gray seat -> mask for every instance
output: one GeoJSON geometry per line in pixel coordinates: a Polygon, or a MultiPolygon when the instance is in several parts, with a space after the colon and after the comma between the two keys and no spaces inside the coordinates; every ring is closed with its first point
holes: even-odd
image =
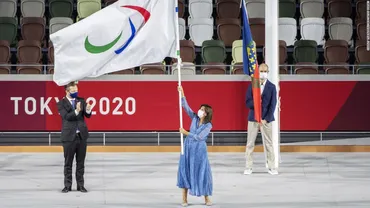
{"type": "Polygon", "coordinates": [[[213,34],[214,36],[213,23],[214,23],[213,18],[190,18],[188,19],[189,29],[190,39],[194,42],[195,46],[196,46],[200,47],[205,40],[212,40],[213,34]]]}
{"type": "Polygon", "coordinates": [[[246,2],[246,6],[249,18],[265,18],[265,0],[247,0],[246,2]]]}
{"type": "Polygon", "coordinates": [[[186,29],[186,24],[184,19],[182,18],[178,18],[179,28],[179,36],[180,40],[181,40],[185,39],[186,29]]]}
{"type": "Polygon", "coordinates": [[[190,14],[190,18],[210,18],[212,17],[213,9],[213,1],[211,0],[189,0],[188,4],[189,14],[190,14]]]}
{"type": "Polygon", "coordinates": [[[334,17],[336,18],[331,18],[329,21],[328,31],[330,39],[333,40],[346,40],[349,44],[350,45],[354,45],[352,44],[353,26],[353,22],[351,18],[341,17],[334,17]]]}
{"type": "Polygon", "coordinates": [[[16,16],[17,8],[17,0],[0,0],[0,17],[14,17],[16,16]]]}
{"type": "Polygon", "coordinates": [[[21,7],[21,12],[23,17],[44,17],[45,9],[45,1],[43,0],[21,0],[20,9],[21,7]]]}
{"type": "Polygon", "coordinates": [[[324,13],[324,1],[322,0],[301,0],[300,7],[300,12],[302,17],[304,18],[315,17],[319,18],[323,17],[324,13]]]}
{"type": "MultiPolygon", "coordinates": [[[[196,68],[194,64],[195,63],[186,62],[182,62],[181,73],[181,75],[195,75],[196,73],[196,68]]],[[[172,65],[172,75],[177,75],[178,73],[177,63],[176,63],[172,65]]]]}
{"type": "Polygon", "coordinates": [[[55,17],[50,19],[49,28],[50,34],[54,33],[68,26],[73,24],[73,20],[71,18],[65,17],[55,17]]]}

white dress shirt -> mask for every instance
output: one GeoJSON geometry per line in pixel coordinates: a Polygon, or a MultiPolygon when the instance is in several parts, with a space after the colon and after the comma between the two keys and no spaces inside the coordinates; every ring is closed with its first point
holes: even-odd
{"type": "Polygon", "coordinates": [[[262,82],[260,82],[261,86],[260,85],[261,94],[261,96],[263,92],[265,87],[266,81],[267,79],[262,82]]]}
{"type": "MultiPolygon", "coordinates": [[[[66,97],[69,101],[72,106],[73,106],[73,101],[74,101],[76,100],[73,98],[66,97]]],[[[77,109],[74,111],[76,116],[80,113],[77,111],[77,109]]],[[[89,114],[91,113],[91,108],[90,110],[86,110],[86,113],[89,114]]],[[[76,108],[77,103],[75,102],[75,106],[74,107],[76,108]]],[[[76,133],[79,133],[79,130],[77,129],[76,133]]]]}

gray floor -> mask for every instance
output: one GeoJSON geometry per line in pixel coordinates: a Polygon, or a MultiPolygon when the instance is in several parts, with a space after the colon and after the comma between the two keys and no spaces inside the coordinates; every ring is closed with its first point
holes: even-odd
{"type": "MultiPolygon", "coordinates": [[[[120,153],[88,153],[86,165],[86,187],[90,192],[85,194],[75,191],[65,194],[60,193],[63,183],[63,176],[62,171],[63,161],[62,154],[58,153],[54,154],[10,154],[1,153],[0,158],[0,207],[34,208],[98,208],[102,207],[141,208],[157,208],[178,207],[181,200],[181,192],[176,186],[176,178],[178,157],[178,153],[120,153]]],[[[280,175],[274,176],[267,174],[264,168],[264,156],[261,152],[255,155],[255,173],[250,176],[242,175],[244,164],[243,154],[210,153],[210,159],[212,166],[214,181],[213,207],[238,208],[262,207],[277,208],[304,207],[308,208],[339,207],[370,207],[370,154],[364,153],[338,153],[324,154],[320,153],[282,154],[282,163],[280,169],[280,175]]],[[[203,198],[189,197],[190,207],[203,207],[203,198]]]]}

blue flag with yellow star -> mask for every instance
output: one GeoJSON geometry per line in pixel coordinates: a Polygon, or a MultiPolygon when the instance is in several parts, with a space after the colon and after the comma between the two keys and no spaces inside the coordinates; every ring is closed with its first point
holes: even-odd
{"type": "Polygon", "coordinates": [[[243,45],[243,70],[245,74],[251,76],[252,91],[253,95],[254,105],[253,111],[256,122],[261,122],[261,102],[260,79],[258,67],[257,56],[256,45],[253,40],[251,31],[248,19],[248,16],[246,7],[245,0],[242,0],[242,9],[243,29],[242,33],[243,45]]]}
{"type": "MultiPolygon", "coordinates": [[[[253,40],[251,31],[248,19],[247,8],[246,10],[245,0],[243,0],[242,3],[242,9],[243,29],[242,33],[243,45],[243,69],[244,73],[252,77],[255,77],[255,72],[258,68],[257,55],[255,43],[253,40]]],[[[258,75],[260,74],[257,71],[258,75]]]]}

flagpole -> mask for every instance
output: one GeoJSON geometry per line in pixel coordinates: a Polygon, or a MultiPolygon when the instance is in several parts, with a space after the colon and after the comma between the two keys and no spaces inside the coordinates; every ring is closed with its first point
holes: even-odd
{"type": "Polygon", "coordinates": [[[276,94],[277,104],[274,112],[275,122],[272,122],[272,135],[273,145],[275,160],[275,167],[277,168],[279,167],[280,155],[280,102],[279,89],[280,91],[279,80],[279,45],[278,30],[279,6],[278,1],[266,1],[265,6],[265,12],[266,16],[265,21],[265,28],[266,34],[271,34],[265,37],[265,49],[266,47],[265,59],[270,68],[269,79],[276,87],[276,94]]]}
{"type": "MultiPolygon", "coordinates": [[[[181,72],[182,60],[180,54],[180,39],[179,35],[180,29],[179,31],[178,14],[178,1],[176,1],[176,10],[175,15],[176,15],[175,19],[176,29],[176,42],[177,60],[177,66],[178,82],[178,86],[181,86],[181,72]]],[[[183,116],[182,109],[181,96],[182,96],[181,92],[179,92],[179,112],[180,124],[180,128],[183,128],[183,119],[182,114],[183,116]]],[[[184,154],[183,135],[181,132],[181,139],[180,137],[181,145],[181,155],[183,155],[184,154]]]]}

